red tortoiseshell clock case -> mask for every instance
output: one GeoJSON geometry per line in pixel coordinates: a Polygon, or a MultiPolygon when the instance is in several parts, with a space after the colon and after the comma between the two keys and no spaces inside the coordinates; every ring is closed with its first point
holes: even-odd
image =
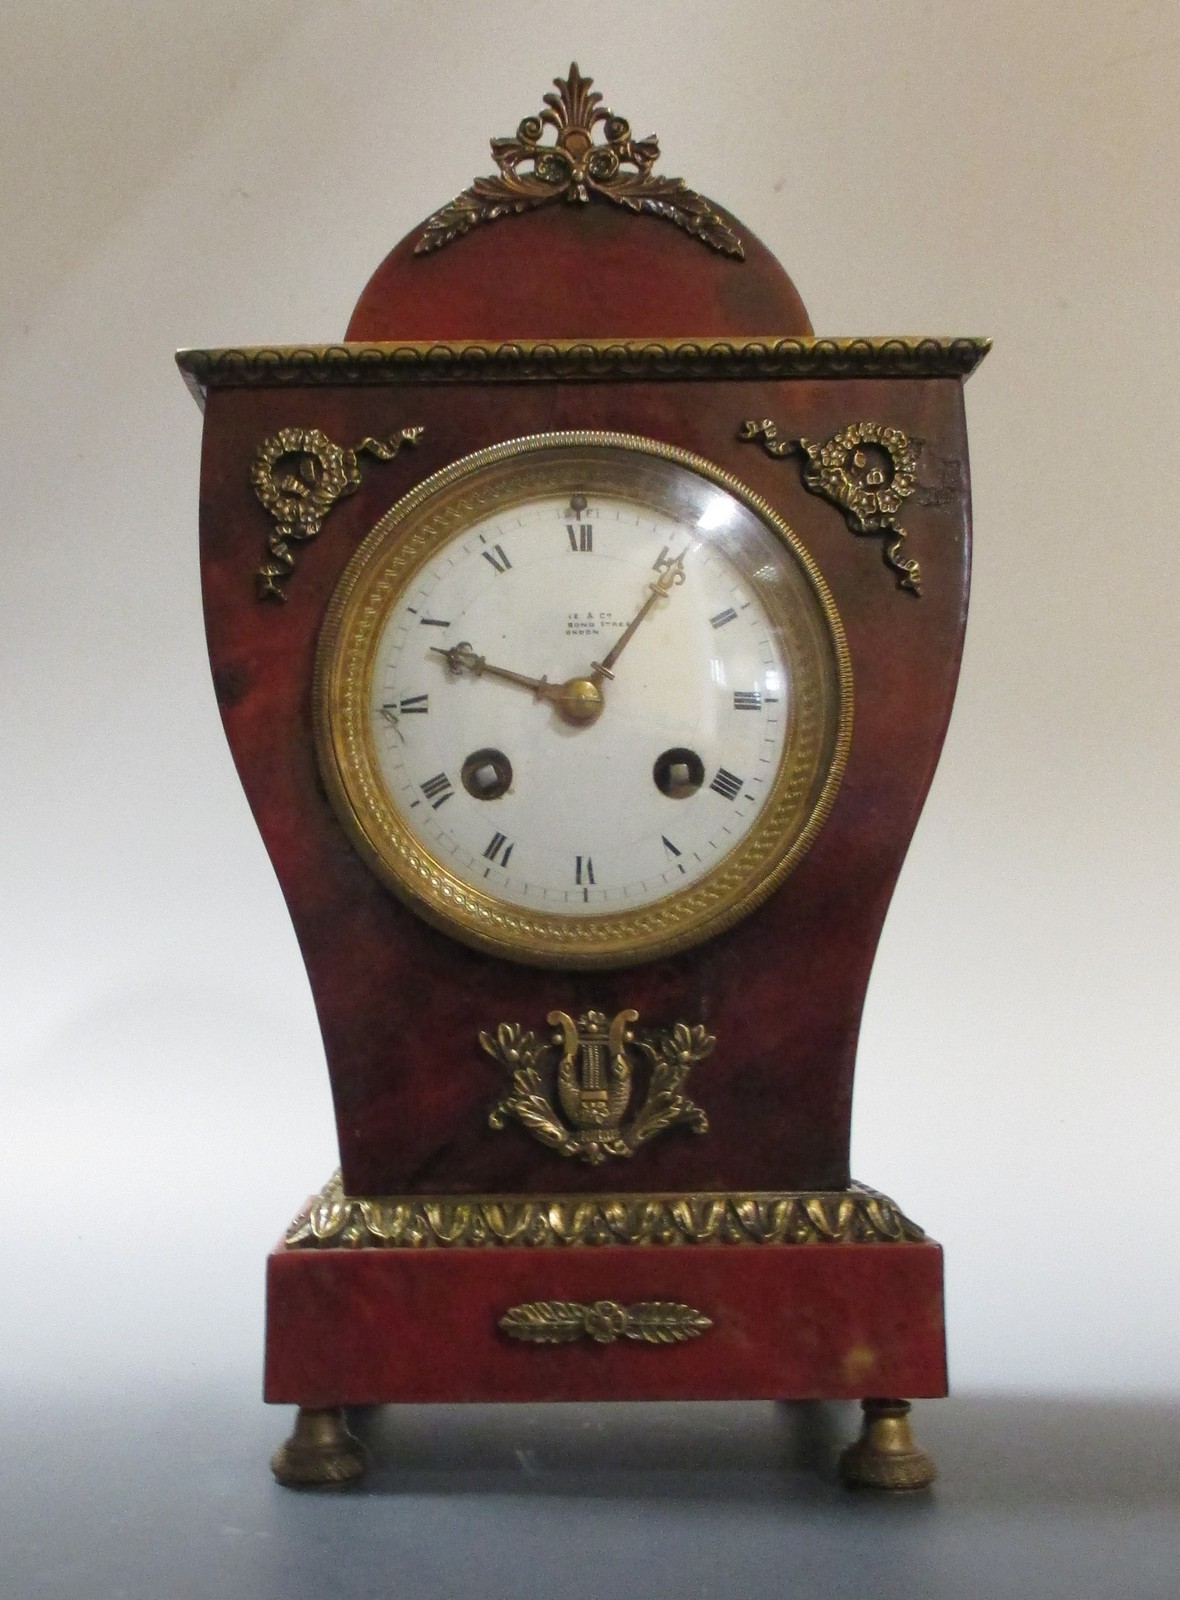
{"type": "MultiPolygon", "coordinates": [[[[744,260],[729,258],[663,221],[604,204],[557,204],[478,228],[434,254],[414,254],[417,229],[380,266],[356,305],[344,346],[330,351],[198,353],[181,360],[206,397],[201,493],[201,567],[210,657],[229,744],[293,920],[318,1010],[335,1106],[346,1196],[836,1194],[847,1189],[850,1109],[858,1025],[882,921],[942,745],[958,672],[968,595],[969,529],[962,380],[983,350],[969,342],[814,342],[803,304],[783,269],[740,223],[744,260]],[[311,696],[316,642],[333,589],[360,539],[408,488],[460,456],[517,436],[564,428],[646,435],[703,455],[746,483],[780,512],[819,564],[846,626],[856,704],[850,757],[834,808],[809,853],[768,901],[728,933],[675,957],[615,972],[543,971],[485,956],[426,925],[381,884],[352,847],[323,791],[313,738],[311,696]],[[478,1045],[479,1032],[506,1018],[539,1029],[548,1013],[627,1008],[654,1022],[704,1022],[718,1043],[693,1083],[711,1124],[704,1138],[673,1129],[626,1161],[591,1166],[559,1157],[517,1125],[493,1135],[486,1122],[503,1074],[478,1045]],[[905,591],[882,559],[882,537],[855,535],[838,506],[805,487],[799,465],[739,436],[746,419],[774,419],[781,439],[825,440],[863,419],[902,430],[955,488],[906,503],[906,553],[921,562],[922,594],[905,591]],[[361,481],[299,550],[281,605],[259,601],[254,576],[271,525],[250,484],[258,446],[284,428],[315,429],[344,445],[422,428],[417,445],[365,468],[361,481]]],[[[919,1396],[945,1393],[941,1250],[915,1230],[889,1243],[822,1239],[804,1243],[360,1248],[276,1249],[269,1266],[266,1398],[310,1407],[398,1400],[919,1396]],[[627,1339],[536,1347],[506,1339],[497,1320],[509,1306],[533,1300],[690,1303],[713,1322],[708,1336],[655,1348],[627,1339]]]]}

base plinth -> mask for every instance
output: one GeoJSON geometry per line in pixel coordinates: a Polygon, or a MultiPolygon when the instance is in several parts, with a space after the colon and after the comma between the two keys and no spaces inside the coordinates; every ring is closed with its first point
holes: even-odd
{"type": "Polygon", "coordinates": [[[946,1393],[941,1250],[882,1197],[860,1191],[772,1197],[611,1197],[519,1202],[511,1198],[426,1206],[417,1202],[324,1200],[321,1231],[311,1231],[306,1212],[268,1260],[265,1399],[315,1410],[380,1403],[615,1400],[844,1399],[897,1395],[936,1397],[946,1393]]]}
{"type": "Polygon", "coordinates": [[[910,1405],[907,1401],[887,1399],[866,1399],[862,1403],[864,1413],[860,1437],[842,1453],[839,1468],[841,1478],[849,1487],[901,1492],[912,1492],[929,1488],[936,1476],[935,1465],[929,1456],[914,1444],[909,1424],[910,1405]]]}

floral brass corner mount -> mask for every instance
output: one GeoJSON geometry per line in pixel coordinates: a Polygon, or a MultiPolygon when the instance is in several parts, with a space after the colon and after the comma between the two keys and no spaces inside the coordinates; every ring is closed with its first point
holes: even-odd
{"type": "Polygon", "coordinates": [[[511,1308],[499,1319],[499,1326],[508,1336],[523,1342],[549,1344],[566,1343],[588,1338],[602,1345],[616,1342],[619,1338],[660,1345],[679,1343],[699,1336],[713,1326],[712,1320],[697,1309],[681,1302],[651,1301],[625,1306],[618,1302],[604,1300],[591,1303],[552,1301],[526,1302],[511,1308]]]}
{"type": "Polygon", "coordinates": [[[511,1116],[537,1139],[557,1153],[597,1165],[610,1156],[632,1157],[643,1143],[676,1124],[684,1124],[700,1135],[708,1131],[708,1117],[681,1091],[692,1066],[712,1053],[716,1040],[702,1027],[679,1022],[669,1029],[635,1031],[638,1012],[627,1008],[610,1020],[602,1012],[588,1011],[575,1019],[556,1009],[546,1018],[554,1031],[548,1044],[516,1024],[501,1023],[494,1033],[480,1032],[481,1047],[511,1073],[511,1085],[488,1113],[489,1126],[500,1131],[511,1116]],[[646,1097],[631,1120],[623,1123],[632,1099],[637,1051],[650,1070],[646,1097]]]}
{"type": "Polygon", "coordinates": [[[687,187],[682,179],[656,175],[652,170],[660,154],[656,136],[633,139],[629,123],[601,105],[602,95],[591,90],[592,78],[582,76],[573,62],[567,79],[555,78],[555,92],[543,95],[546,110],[522,120],[514,137],[493,138],[490,149],[499,174],[481,178],[427,220],[414,254],[433,252],[466,233],[475,225],[541,207],[557,200],[583,204],[598,197],[638,214],[645,213],[665,219],[719,252],[742,260],[745,251],[736,233],[704,198],[687,187]],[[546,127],[554,131],[554,142],[542,142],[546,127]],[[601,123],[604,140],[595,143],[594,131],[601,123]]]}
{"type": "Polygon", "coordinates": [[[852,422],[825,441],[780,438],[774,421],[745,420],[739,431],[739,440],[761,443],[768,454],[778,458],[801,455],[804,488],[841,510],[852,533],[885,535],[884,563],[896,574],[897,588],[921,596],[921,570],[918,561],[901,555],[906,533],[897,518],[905,501],[918,490],[918,503],[942,504],[957,492],[958,463],[941,462],[944,483],[926,486],[917,484],[917,462],[924,443],[896,428],[869,421],[852,422]]]}
{"type": "Polygon", "coordinates": [[[383,462],[394,459],[403,445],[416,445],[425,430],[421,426],[405,427],[385,441],[367,437],[352,448],[342,448],[319,430],[289,427],[264,440],[257,450],[250,471],[250,482],[262,506],[274,518],[275,528],[267,539],[267,554],[256,574],[258,599],[284,601],[288,597],[283,586],[294,568],[294,545],[317,537],[324,519],[338,500],[354,493],[361,485],[359,457],[364,452],[383,462]]]}

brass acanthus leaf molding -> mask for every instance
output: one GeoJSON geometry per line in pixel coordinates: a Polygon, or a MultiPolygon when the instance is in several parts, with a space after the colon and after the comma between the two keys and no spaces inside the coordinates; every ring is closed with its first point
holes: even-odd
{"type": "Polygon", "coordinates": [[[808,1246],[923,1242],[925,1235],[888,1197],[859,1184],[838,1191],[798,1192],[647,1194],[642,1193],[472,1196],[454,1195],[361,1197],[344,1195],[339,1172],[292,1223],[284,1239],[288,1248],[411,1248],[582,1247],[629,1245],[644,1247],[692,1245],[737,1246],[808,1246]]]}
{"type": "Polygon", "coordinates": [[[257,450],[250,470],[250,481],[262,506],[275,521],[275,529],[267,538],[267,554],[256,574],[258,599],[286,600],[283,585],[295,566],[293,546],[318,536],[324,519],[338,500],[355,492],[361,483],[358,456],[365,452],[383,462],[394,459],[403,445],[415,445],[424,433],[422,426],[406,427],[386,441],[367,437],[352,448],[341,448],[320,430],[289,427],[264,440],[257,450]]]}
{"type": "Polygon", "coordinates": [[[473,226],[535,209],[558,200],[584,204],[599,197],[638,214],[645,212],[668,221],[717,251],[741,259],[745,251],[736,233],[704,198],[687,187],[682,179],[657,175],[652,170],[660,154],[656,136],[634,139],[628,122],[602,106],[602,97],[573,62],[567,79],[554,78],[555,90],[543,95],[545,110],[520,122],[515,137],[493,138],[490,149],[499,173],[481,178],[427,220],[414,254],[433,252],[468,232],[473,226]],[[594,133],[601,124],[603,139],[596,143],[594,133]],[[544,142],[546,129],[553,130],[553,142],[544,142]]]}
{"type": "Polygon", "coordinates": [[[498,1327],[511,1338],[530,1343],[552,1344],[574,1342],[587,1337],[601,1344],[613,1343],[621,1338],[661,1346],[696,1338],[713,1326],[712,1320],[697,1309],[680,1302],[651,1301],[625,1306],[616,1301],[603,1300],[591,1303],[564,1301],[536,1301],[514,1306],[498,1319],[498,1327]]]}
{"type": "Polygon", "coordinates": [[[352,343],[181,350],[175,360],[198,400],[211,388],[545,381],[596,381],[625,378],[649,380],[898,377],[967,377],[991,348],[989,339],[969,337],[904,336],[827,338],[765,335],[745,338],[625,339],[352,343]]]}
{"type": "Polygon", "coordinates": [[[711,1053],[716,1041],[703,1027],[678,1022],[670,1029],[635,1031],[638,1013],[627,1008],[608,1021],[606,1014],[591,1010],[575,1019],[556,1009],[546,1019],[554,1031],[548,1043],[516,1024],[501,1023],[494,1032],[480,1032],[480,1046],[510,1073],[511,1085],[488,1113],[490,1127],[501,1131],[510,1117],[520,1122],[534,1137],[560,1155],[576,1157],[595,1166],[610,1156],[631,1157],[646,1141],[679,1122],[700,1134],[708,1131],[707,1115],[681,1092],[691,1067],[711,1053]],[[649,1076],[646,1096],[630,1123],[622,1123],[632,1098],[636,1050],[646,1062],[649,1076]]]}
{"type": "Polygon", "coordinates": [[[780,437],[776,423],[768,419],[743,421],[738,438],[747,442],[760,442],[767,453],[777,458],[800,456],[802,481],[807,491],[824,499],[843,512],[848,527],[856,534],[884,534],[883,558],[896,576],[897,588],[921,596],[921,569],[917,560],[903,556],[902,548],[907,535],[898,518],[904,502],[917,492],[917,503],[942,504],[961,489],[959,463],[941,460],[942,482],[922,486],[917,481],[917,465],[925,441],[905,434],[902,430],[869,420],[851,423],[823,442],[780,437]]]}

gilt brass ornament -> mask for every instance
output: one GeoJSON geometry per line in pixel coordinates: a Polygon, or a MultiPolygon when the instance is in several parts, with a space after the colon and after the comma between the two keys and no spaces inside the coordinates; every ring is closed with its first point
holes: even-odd
{"type": "Polygon", "coordinates": [[[611,1156],[632,1157],[643,1143],[681,1122],[700,1135],[709,1129],[706,1114],[681,1092],[691,1067],[711,1053],[716,1041],[701,1025],[675,1024],[671,1029],[635,1031],[639,1013],[626,1008],[609,1021],[604,1013],[590,1010],[575,1019],[557,1009],[546,1018],[554,1031],[548,1044],[515,1024],[500,1023],[494,1034],[481,1032],[481,1047],[511,1073],[511,1086],[488,1113],[490,1127],[501,1131],[510,1117],[520,1122],[534,1137],[557,1153],[597,1165],[611,1156]],[[631,1121],[623,1123],[632,1099],[637,1051],[649,1070],[647,1094],[631,1121]]]}
{"type": "Polygon", "coordinates": [[[625,1306],[616,1301],[604,1300],[587,1304],[568,1301],[527,1302],[513,1307],[499,1319],[499,1327],[510,1337],[524,1342],[549,1344],[570,1343],[587,1337],[601,1344],[613,1343],[621,1338],[656,1345],[677,1343],[698,1337],[713,1326],[712,1320],[694,1308],[679,1302],[648,1301],[625,1306]]]}
{"type": "Polygon", "coordinates": [[[470,1196],[462,1195],[346,1196],[338,1171],[292,1222],[284,1238],[288,1249],[453,1249],[513,1247],[678,1246],[682,1245],[767,1246],[921,1243],[926,1235],[890,1198],[858,1183],[837,1191],[649,1194],[644,1193],[470,1196]]]}
{"type": "Polygon", "coordinates": [[[514,137],[493,138],[490,148],[499,174],[481,178],[428,219],[414,253],[431,253],[466,233],[475,225],[531,210],[558,200],[583,204],[600,197],[638,214],[645,213],[667,220],[716,250],[741,260],[745,251],[736,233],[704,198],[687,187],[682,179],[662,176],[652,171],[660,152],[656,136],[634,139],[628,122],[601,105],[602,95],[591,90],[592,78],[582,77],[575,62],[567,79],[555,78],[555,91],[544,94],[545,111],[522,120],[514,137]],[[546,128],[554,130],[554,142],[543,142],[546,128]],[[596,143],[593,132],[601,124],[603,139],[596,143]]]}
{"type": "Polygon", "coordinates": [[[738,437],[747,442],[761,441],[768,454],[777,457],[802,455],[802,480],[807,491],[823,498],[843,512],[850,530],[858,534],[885,534],[887,538],[883,553],[886,565],[896,574],[897,588],[921,596],[921,573],[918,561],[901,555],[906,533],[897,519],[901,508],[917,487],[916,468],[923,441],[909,437],[899,429],[868,421],[853,422],[822,443],[805,439],[779,439],[777,425],[769,419],[743,422],[738,437]]]}
{"type": "Polygon", "coordinates": [[[256,452],[249,477],[259,501],[277,524],[267,541],[268,556],[257,571],[257,598],[285,601],[287,592],[281,587],[294,569],[293,544],[305,542],[318,535],[325,517],[339,499],[354,493],[360,486],[359,454],[367,453],[384,462],[394,459],[403,444],[415,445],[425,431],[420,427],[406,427],[386,441],[367,437],[350,450],[340,447],[319,430],[289,427],[264,440],[256,452]]]}

